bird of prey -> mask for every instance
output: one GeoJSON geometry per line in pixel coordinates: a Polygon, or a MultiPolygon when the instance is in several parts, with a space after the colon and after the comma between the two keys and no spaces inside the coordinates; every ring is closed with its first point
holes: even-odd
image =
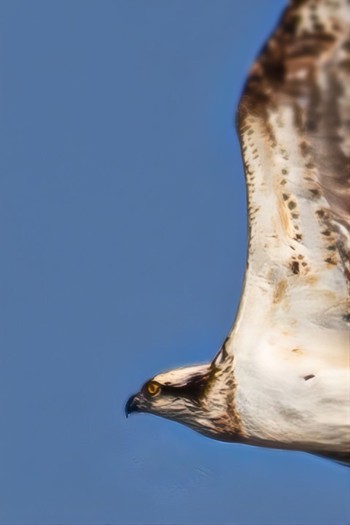
{"type": "Polygon", "coordinates": [[[248,258],[242,297],[232,329],[212,362],[174,369],[154,376],[126,403],[125,412],[147,412],[180,422],[209,437],[224,441],[304,451],[350,464],[350,423],[349,304],[348,287],[350,276],[349,255],[350,199],[350,0],[291,0],[272,35],[268,40],[250,71],[239,104],[236,121],[245,168],[249,223],[248,258]]]}

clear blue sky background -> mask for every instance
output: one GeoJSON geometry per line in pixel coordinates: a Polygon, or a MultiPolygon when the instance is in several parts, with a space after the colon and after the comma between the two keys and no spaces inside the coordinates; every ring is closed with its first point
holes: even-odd
{"type": "Polygon", "coordinates": [[[172,366],[209,360],[218,349],[231,324],[240,295],[245,261],[246,230],[245,191],[239,149],[232,123],[234,111],[248,67],[279,16],[284,0],[207,0],[25,1],[9,0],[0,2],[1,119],[0,224],[1,233],[0,466],[0,524],[17,524],[216,524],[349,524],[350,514],[348,497],[349,475],[344,467],[305,454],[270,451],[212,441],[173,423],[143,414],[126,420],[122,411],[126,399],[152,374],[172,366]]]}

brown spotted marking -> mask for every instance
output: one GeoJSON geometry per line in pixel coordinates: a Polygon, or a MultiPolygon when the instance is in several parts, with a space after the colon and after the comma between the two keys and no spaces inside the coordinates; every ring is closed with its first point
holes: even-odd
{"type": "Polygon", "coordinates": [[[303,377],[305,381],[307,381],[316,377],[315,376],[314,374],[308,374],[303,377]]]}
{"type": "Polygon", "coordinates": [[[283,298],[287,289],[288,284],[286,280],[284,279],[280,279],[282,280],[278,281],[274,289],[273,297],[273,301],[275,304],[280,302],[283,298]]]}
{"type": "Polygon", "coordinates": [[[294,260],[293,260],[291,264],[291,269],[293,274],[298,275],[300,271],[300,269],[299,262],[294,260]]]}

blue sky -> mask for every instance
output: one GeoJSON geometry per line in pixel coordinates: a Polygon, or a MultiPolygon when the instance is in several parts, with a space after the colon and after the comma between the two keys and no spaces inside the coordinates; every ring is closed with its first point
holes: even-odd
{"type": "Polygon", "coordinates": [[[246,237],[245,189],[239,149],[232,119],[248,67],[275,23],[285,2],[281,0],[209,0],[21,1],[13,0],[0,2],[1,57],[0,104],[1,161],[0,190],[1,269],[0,432],[0,524],[177,524],[181,525],[232,524],[347,524],[350,520],[348,471],[336,464],[303,454],[266,450],[211,441],[177,424],[146,415],[124,419],[124,401],[149,377],[166,368],[210,360],[227,334],[239,300],[245,261],[246,237]]]}

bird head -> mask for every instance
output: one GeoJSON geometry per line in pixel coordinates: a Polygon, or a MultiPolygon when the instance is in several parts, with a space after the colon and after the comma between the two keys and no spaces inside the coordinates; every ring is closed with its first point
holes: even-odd
{"type": "Polygon", "coordinates": [[[137,412],[146,412],[182,423],[205,435],[219,439],[223,439],[227,432],[225,425],[228,418],[226,399],[226,391],[225,372],[228,367],[223,365],[227,361],[222,349],[212,363],[177,368],[157,375],[146,382],[138,393],[130,397],[125,406],[126,415],[137,412]]]}

